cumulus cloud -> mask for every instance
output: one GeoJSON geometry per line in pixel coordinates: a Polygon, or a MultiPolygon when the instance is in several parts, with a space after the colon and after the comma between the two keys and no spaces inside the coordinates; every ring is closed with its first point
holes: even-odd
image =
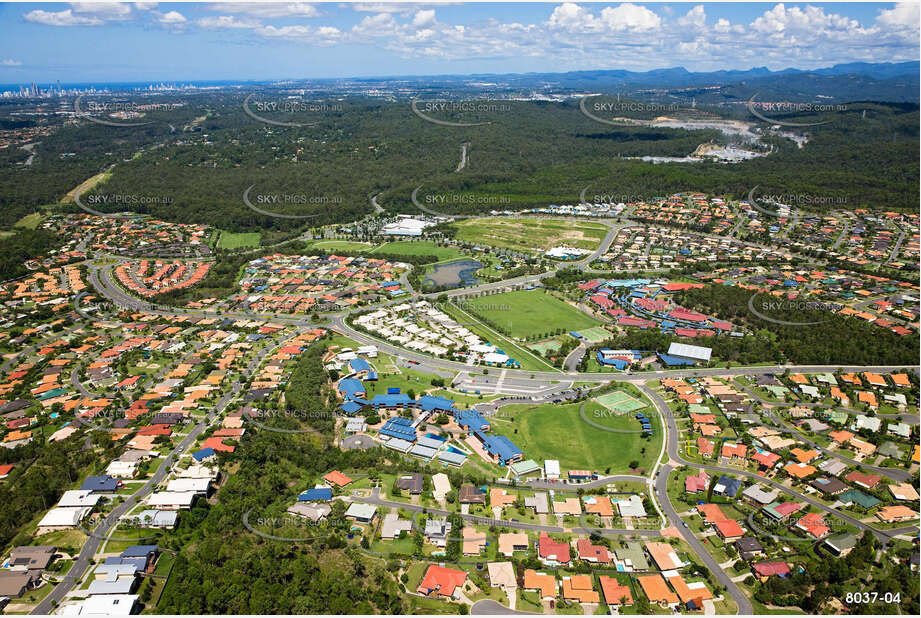
{"type": "Polygon", "coordinates": [[[234,2],[232,3],[216,3],[207,5],[208,8],[217,12],[232,14],[244,14],[264,18],[301,17],[311,18],[320,16],[320,12],[314,4],[303,2],[280,3],[234,2]]]}
{"type": "Polygon", "coordinates": [[[158,21],[163,24],[183,24],[187,22],[187,20],[184,15],[176,11],[170,11],[160,16],[158,21]]]}
{"type": "Polygon", "coordinates": [[[0,59],[0,67],[12,67],[21,66],[23,62],[12,59],[0,59]]]}
{"type": "Polygon", "coordinates": [[[230,15],[223,15],[221,16],[206,17],[200,19],[195,22],[199,27],[206,29],[253,29],[261,27],[261,22],[251,19],[245,18],[241,19],[230,15]]]}
{"type": "Polygon", "coordinates": [[[72,9],[69,9],[57,12],[52,12],[41,10],[34,10],[27,13],[23,16],[26,21],[51,26],[99,26],[105,23],[103,19],[93,16],[75,15],[72,9]]]}

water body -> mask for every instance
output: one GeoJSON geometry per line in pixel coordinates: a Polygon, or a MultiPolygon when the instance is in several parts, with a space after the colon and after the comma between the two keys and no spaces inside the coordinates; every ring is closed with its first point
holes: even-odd
{"type": "Polygon", "coordinates": [[[448,287],[460,287],[473,285],[479,282],[473,274],[484,266],[480,261],[469,259],[436,265],[432,268],[432,272],[427,275],[423,282],[426,285],[437,287],[447,286],[448,287]]]}

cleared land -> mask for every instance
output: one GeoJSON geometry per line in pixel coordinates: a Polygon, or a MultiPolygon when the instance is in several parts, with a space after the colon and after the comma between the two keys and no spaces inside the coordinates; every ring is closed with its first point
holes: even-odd
{"type": "Polygon", "coordinates": [[[225,231],[221,231],[217,244],[217,247],[221,249],[233,249],[253,247],[258,247],[260,240],[260,233],[256,232],[248,233],[234,233],[225,231]]]}
{"type": "MultiPolygon", "coordinates": [[[[519,405],[502,407],[502,417],[514,417],[513,423],[498,421],[493,424],[492,432],[507,437],[523,450],[526,458],[543,459],[558,459],[563,469],[592,469],[603,473],[608,468],[612,474],[629,472],[629,462],[638,461],[641,468],[649,469],[659,452],[662,436],[662,430],[657,418],[652,419],[654,435],[649,441],[638,433],[617,433],[604,431],[590,425],[581,419],[579,413],[580,403],[565,405],[519,405]]],[[[640,429],[639,423],[633,418],[604,419],[604,414],[609,412],[594,402],[587,402],[586,407],[586,417],[602,425],[634,430],[640,429]]]]}
{"type": "Polygon", "coordinates": [[[457,230],[456,236],[459,240],[526,252],[542,252],[556,246],[565,246],[593,250],[597,248],[609,229],[601,224],[591,222],[538,218],[534,217],[512,218],[492,217],[494,218],[477,218],[458,222],[454,224],[457,230]]]}
{"type": "Polygon", "coordinates": [[[598,326],[599,322],[590,316],[541,290],[521,290],[475,298],[464,301],[464,308],[470,311],[507,331],[513,337],[524,339],[545,335],[561,328],[566,331],[576,331],[598,326]]]}

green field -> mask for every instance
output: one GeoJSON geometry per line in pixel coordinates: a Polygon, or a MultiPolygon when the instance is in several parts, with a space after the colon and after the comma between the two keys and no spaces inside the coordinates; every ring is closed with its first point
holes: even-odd
{"type": "Polygon", "coordinates": [[[323,249],[329,251],[339,251],[362,252],[367,251],[373,247],[372,243],[367,243],[354,241],[340,240],[321,240],[310,243],[311,248],[323,249]]]}
{"type": "Polygon", "coordinates": [[[595,327],[581,330],[578,332],[590,343],[597,343],[611,338],[612,334],[603,327],[595,327]]]}
{"type": "Polygon", "coordinates": [[[543,252],[555,246],[566,246],[593,250],[597,248],[609,229],[601,224],[590,222],[540,218],[495,218],[476,218],[458,222],[454,224],[457,230],[456,236],[458,240],[526,252],[543,252]]]}
{"type": "Polygon", "coordinates": [[[435,256],[439,261],[458,258],[462,255],[458,250],[452,247],[440,247],[436,243],[424,241],[419,242],[409,241],[394,241],[383,244],[370,252],[373,253],[378,253],[414,256],[435,256]]]}
{"type": "MultiPolygon", "coordinates": [[[[497,434],[504,435],[524,451],[526,458],[543,459],[559,459],[562,469],[593,469],[602,473],[609,468],[611,474],[629,472],[629,463],[634,460],[639,461],[640,467],[649,470],[658,455],[661,447],[662,429],[657,417],[652,418],[654,437],[648,441],[639,434],[626,434],[602,431],[583,421],[579,415],[580,403],[567,405],[516,405],[502,408],[503,418],[507,415],[515,418],[513,423],[494,423],[492,431],[497,434]]],[[[589,401],[586,405],[586,417],[598,423],[595,412],[604,409],[589,401]]],[[[633,418],[617,418],[618,423],[625,423],[624,429],[640,429],[639,425],[633,418]]],[[[605,426],[616,424],[605,419],[605,426]]]]}
{"type": "Polygon", "coordinates": [[[248,233],[234,233],[225,231],[221,231],[217,244],[217,248],[222,249],[234,249],[254,247],[258,247],[260,240],[260,233],[256,232],[248,233]]]}
{"type": "Polygon", "coordinates": [[[524,339],[543,335],[561,328],[565,331],[574,331],[591,328],[599,325],[598,321],[577,309],[541,290],[515,291],[465,300],[464,307],[508,332],[510,336],[524,339]]]}

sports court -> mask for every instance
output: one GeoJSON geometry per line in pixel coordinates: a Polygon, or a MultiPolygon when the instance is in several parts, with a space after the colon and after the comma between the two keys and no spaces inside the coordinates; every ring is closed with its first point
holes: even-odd
{"type": "Polygon", "coordinates": [[[610,410],[620,413],[627,413],[644,408],[646,404],[623,391],[615,391],[594,398],[599,404],[610,410]]]}
{"type": "Polygon", "coordinates": [[[599,327],[593,327],[578,331],[580,335],[590,343],[595,343],[607,340],[612,337],[611,333],[602,327],[598,326],[599,327]]]}
{"type": "Polygon", "coordinates": [[[562,344],[556,339],[542,341],[533,343],[528,345],[529,348],[543,355],[550,351],[554,352],[559,350],[562,344]]]}

